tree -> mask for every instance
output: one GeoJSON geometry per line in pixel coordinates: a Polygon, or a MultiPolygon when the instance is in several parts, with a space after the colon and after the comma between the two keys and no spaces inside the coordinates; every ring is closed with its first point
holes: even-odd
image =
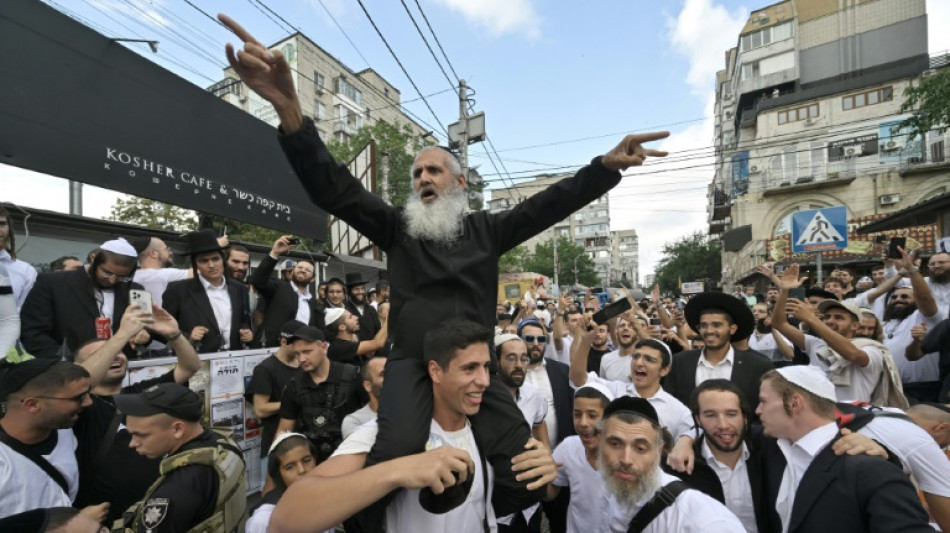
{"type": "MultiPolygon", "coordinates": [[[[558,240],[558,276],[560,285],[569,285],[575,283],[575,263],[577,268],[576,279],[578,283],[589,286],[601,286],[602,282],[595,270],[595,265],[583,247],[575,244],[569,238],[561,236],[558,240]]],[[[533,254],[524,261],[524,271],[535,272],[553,278],[554,270],[554,241],[551,239],[536,246],[533,254]]]]}
{"type": "Polygon", "coordinates": [[[516,273],[526,271],[525,265],[528,255],[527,249],[523,246],[517,246],[501,256],[499,260],[499,273],[516,273]]]}
{"type": "Polygon", "coordinates": [[[408,124],[392,125],[383,121],[378,121],[374,124],[360,128],[355,134],[345,141],[331,139],[326,143],[328,149],[337,161],[348,162],[354,157],[371,141],[375,141],[377,147],[376,174],[380,179],[383,175],[383,161],[387,162],[387,174],[388,190],[384,199],[396,206],[404,206],[411,189],[411,169],[415,154],[423,145],[408,124]]]}
{"type": "Polygon", "coordinates": [[[935,130],[941,134],[945,131],[950,123],[950,68],[944,68],[931,75],[922,79],[917,86],[912,86],[904,91],[905,102],[900,107],[899,113],[914,112],[911,116],[901,121],[895,129],[899,131],[909,130],[908,140],[912,140],[917,136],[925,137],[926,133],[935,130]]]}
{"type": "Polygon", "coordinates": [[[125,198],[119,197],[111,209],[109,220],[142,226],[150,228],[170,231],[185,232],[193,230],[198,225],[198,214],[194,211],[164,203],[134,196],[126,196],[125,198]]]}
{"type": "Polygon", "coordinates": [[[656,273],[656,283],[660,285],[662,291],[668,293],[679,293],[679,282],[704,281],[708,290],[713,284],[718,284],[721,277],[721,258],[719,246],[719,242],[711,239],[704,233],[698,231],[694,233],[665,244],[662,250],[663,256],[657,264],[656,273]]]}

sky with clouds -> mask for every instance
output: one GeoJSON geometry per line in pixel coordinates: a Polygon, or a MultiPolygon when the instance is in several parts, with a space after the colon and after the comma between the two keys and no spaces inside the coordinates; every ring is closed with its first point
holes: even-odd
{"type": "MultiPolygon", "coordinates": [[[[611,230],[637,229],[640,239],[641,275],[652,272],[664,243],[697,230],[706,231],[706,190],[712,176],[712,114],[716,71],[723,68],[725,51],[734,45],[750,11],[774,2],[722,0],[560,2],[544,0],[406,0],[406,4],[432,42],[416,5],[421,5],[455,71],[474,89],[474,111],[485,111],[488,134],[506,170],[516,181],[538,173],[578,167],[613,147],[627,133],[669,129],[671,136],[656,146],[672,153],[667,161],[656,160],[631,173],[610,194],[611,230]]],[[[289,33],[288,26],[264,8],[268,7],[353,69],[372,68],[400,89],[405,106],[438,132],[458,117],[458,101],[399,1],[363,0],[364,5],[423,94],[441,93],[427,99],[439,120],[432,116],[383,44],[358,3],[351,0],[191,0],[195,7],[176,0],[87,0],[83,2],[46,2],[110,37],[159,39],[159,53],[153,54],[143,45],[128,45],[143,56],[203,88],[222,78],[224,42],[236,39],[201,13],[227,12],[264,43],[274,43],[289,33]]],[[[1,198],[26,206],[68,211],[66,181],[0,165],[1,198]]],[[[950,1],[928,0],[930,52],[950,50],[950,1]]],[[[106,217],[117,193],[84,186],[84,215],[106,217]]],[[[487,142],[471,147],[471,165],[478,165],[490,188],[510,184],[508,176],[500,176],[486,155],[487,142]]]]}

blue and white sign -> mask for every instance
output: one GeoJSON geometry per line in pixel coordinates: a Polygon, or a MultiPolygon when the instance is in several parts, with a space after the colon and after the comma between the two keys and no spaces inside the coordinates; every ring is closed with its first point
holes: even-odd
{"type": "Polygon", "coordinates": [[[841,205],[815,210],[800,211],[792,214],[792,253],[815,252],[844,249],[848,246],[847,219],[847,211],[845,206],[841,205]]]}

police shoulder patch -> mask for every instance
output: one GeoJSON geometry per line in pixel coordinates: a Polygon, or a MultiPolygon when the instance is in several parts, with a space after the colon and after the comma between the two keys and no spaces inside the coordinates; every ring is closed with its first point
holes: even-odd
{"type": "Polygon", "coordinates": [[[144,526],[149,529],[153,529],[160,525],[168,513],[169,501],[167,498],[151,498],[146,501],[143,509],[141,521],[144,526]]]}

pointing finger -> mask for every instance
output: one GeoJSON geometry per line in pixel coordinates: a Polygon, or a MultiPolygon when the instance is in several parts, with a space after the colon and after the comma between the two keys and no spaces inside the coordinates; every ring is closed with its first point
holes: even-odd
{"type": "Polygon", "coordinates": [[[628,135],[625,139],[626,142],[644,143],[662,139],[669,137],[670,133],[669,131],[662,131],[658,132],[651,132],[639,134],[634,134],[628,135]]]}
{"type": "Polygon", "coordinates": [[[218,15],[218,20],[230,30],[244,42],[249,43],[247,42],[260,44],[253,36],[238,23],[228,16],[222,13],[218,15]]]}

